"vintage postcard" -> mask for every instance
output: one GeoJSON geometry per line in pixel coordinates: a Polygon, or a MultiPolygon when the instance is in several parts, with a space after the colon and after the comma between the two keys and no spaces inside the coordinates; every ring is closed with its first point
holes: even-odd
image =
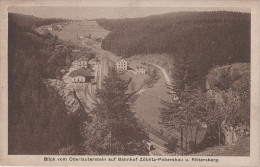
{"type": "Polygon", "coordinates": [[[1,96],[0,115],[1,120],[0,163],[4,166],[156,166],[260,166],[259,143],[259,0],[216,1],[218,0],[164,1],[100,1],[84,0],[80,1],[60,0],[54,1],[32,0],[1,0],[1,9],[1,49],[0,88],[1,96]]]}

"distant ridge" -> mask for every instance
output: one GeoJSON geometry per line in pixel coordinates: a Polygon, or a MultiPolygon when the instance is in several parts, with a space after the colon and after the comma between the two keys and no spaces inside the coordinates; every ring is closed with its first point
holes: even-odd
{"type": "Polygon", "coordinates": [[[51,19],[39,18],[32,15],[27,15],[15,13],[8,13],[8,21],[16,24],[20,26],[31,28],[34,24],[37,28],[39,26],[51,24],[53,23],[65,21],[64,19],[60,19],[56,18],[51,19]]]}

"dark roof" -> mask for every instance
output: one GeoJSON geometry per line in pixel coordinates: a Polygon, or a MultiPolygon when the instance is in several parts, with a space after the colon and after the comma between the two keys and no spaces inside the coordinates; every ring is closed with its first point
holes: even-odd
{"type": "Polygon", "coordinates": [[[81,68],[81,69],[76,70],[71,72],[69,76],[71,77],[80,76],[84,77],[91,76],[92,76],[91,73],[92,72],[88,69],[81,68]]]}
{"type": "Polygon", "coordinates": [[[81,58],[76,61],[88,61],[88,58],[84,57],[81,58]]]}
{"type": "Polygon", "coordinates": [[[127,60],[123,58],[120,58],[116,61],[118,62],[122,60],[128,61],[127,60]]]}
{"type": "Polygon", "coordinates": [[[144,69],[145,71],[145,68],[143,67],[137,67],[137,69],[144,69]]]}

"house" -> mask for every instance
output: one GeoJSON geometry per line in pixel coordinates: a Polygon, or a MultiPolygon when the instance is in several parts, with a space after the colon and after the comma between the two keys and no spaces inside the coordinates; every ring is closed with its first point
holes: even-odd
{"type": "Polygon", "coordinates": [[[53,30],[52,27],[48,27],[47,30],[52,31],[53,30]]]}
{"type": "Polygon", "coordinates": [[[149,142],[145,144],[146,148],[150,151],[154,150],[154,147],[152,143],[150,142],[149,142]]]}
{"type": "Polygon", "coordinates": [[[72,78],[72,82],[75,83],[90,83],[94,77],[92,72],[90,71],[92,70],[82,68],[71,72],[69,76],[72,78]]]}
{"type": "Polygon", "coordinates": [[[88,67],[88,63],[87,60],[81,59],[83,60],[79,60],[77,63],[77,67],[78,69],[83,68],[87,68],[88,67]]]}
{"type": "Polygon", "coordinates": [[[122,58],[123,59],[119,59],[116,63],[116,66],[117,70],[127,70],[127,61],[126,60],[122,58]]]}
{"type": "Polygon", "coordinates": [[[141,67],[142,68],[137,68],[137,72],[140,74],[145,74],[145,68],[141,67]]]}
{"type": "Polygon", "coordinates": [[[86,37],[83,35],[77,35],[77,39],[84,39],[86,37]]]}

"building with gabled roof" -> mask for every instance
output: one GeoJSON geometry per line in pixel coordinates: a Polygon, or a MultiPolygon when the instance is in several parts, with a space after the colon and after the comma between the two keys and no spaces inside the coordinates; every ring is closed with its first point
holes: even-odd
{"type": "Polygon", "coordinates": [[[86,69],[82,68],[71,72],[69,75],[72,79],[72,82],[76,83],[80,82],[81,83],[89,83],[92,81],[90,80],[94,78],[94,76],[91,70],[90,69],[86,69]]]}
{"type": "Polygon", "coordinates": [[[116,62],[116,66],[117,70],[127,70],[127,60],[123,58],[120,59],[116,62]]]}
{"type": "Polygon", "coordinates": [[[83,68],[87,68],[88,66],[88,61],[85,59],[80,59],[82,60],[78,60],[77,63],[77,67],[78,69],[83,68]]]}
{"type": "Polygon", "coordinates": [[[138,67],[137,70],[138,73],[141,74],[145,74],[146,71],[145,68],[141,67],[138,67]]]}

